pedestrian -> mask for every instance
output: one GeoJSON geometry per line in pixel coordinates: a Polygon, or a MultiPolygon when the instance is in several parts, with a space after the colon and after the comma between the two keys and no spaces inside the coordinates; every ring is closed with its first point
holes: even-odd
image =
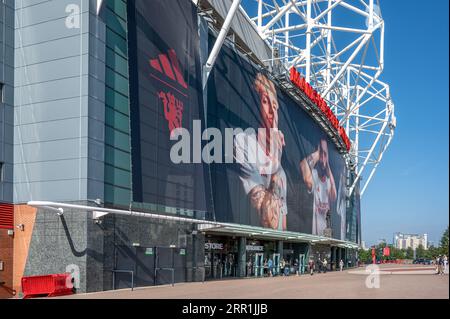
{"type": "Polygon", "coordinates": [[[325,257],[322,263],[323,267],[323,272],[326,273],[327,271],[327,260],[325,257]]]}
{"type": "Polygon", "coordinates": [[[447,273],[448,271],[448,259],[446,255],[444,255],[444,273],[447,273]]]}
{"type": "Polygon", "coordinates": [[[342,273],[343,269],[344,263],[342,259],[341,259],[339,263],[340,270],[342,273]]]}
{"type": "Polygon", "coordinates": [[[252,272],[253,264],[252,266],[252,262],[250,259],[247,263],[247,275],[248,277],[251,276],[252,272]]]}
{"type": "Polygon", "coordinates": [[[314,270],[315,266],[314,261],[311,259],[310,259],[308,264],[310,272],[311,277],[314,273],[314,270]]]}
{"type": "Polygon", "coordinates": [[[443,275],[444,273],[444,257],[442,256],[440,257],[439,266],[440,274],[443,275]]]}
{"type": "Polygon", "coordinates": [[[284,272],[286,265],[286,263],[283,257],[280,262],[280,271],[283,276],[284,276],[284,272]]]}
{"type": "Polygon", "coordinates": [[[271,258],[270,257],[267,263],[268,269],[268,276],[271,277],[273,276],[273,262],[271,258]]]}
{"type": "Polygon", "coordinates": [[[289,276],[291,269],[290,270],[291,266],[291,264],[288,260],[288,263],[287,261],[285,265],[284,274],[285,276],[289,276]]]}
{"type": "Polygon", "coordinates": [[[436,266],[436,275],[439,275],[441,272],[440,265],[441,261],[441,257],[439,254],[436,258],[435,262],[436,266]]]}
{"type": "Polygon", "coordinates": [[[294,264],[294,270],[296,274],[296,276],[299,276],[299,264],[298,259],[295,259],[294,264]]]}

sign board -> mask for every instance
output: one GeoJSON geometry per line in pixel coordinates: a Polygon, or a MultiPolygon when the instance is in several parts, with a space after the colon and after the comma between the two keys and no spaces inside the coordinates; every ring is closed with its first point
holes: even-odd
{"type": "Polygon", "coordinates": [[[153,249],[154,248],[146,248],[145,253],[145,255],[153,255],[154,254],[153,249]]]}
{"type": "Polygon", "coordinates": [[[248,251],[264,251],[264,246],[248,245],[246,247],[247,252],[248,251]]]}
{"type": "Polygon", "coordinates": [[[223,244],[221,243],[205,243],[205,250],[223,250],[223,244]]]}
{"type": "Polygon", "coordinates": [[[180,253],[179,254],[183,256],[187,255],[186,254],[186,249],[180,249],[180,253]]]}

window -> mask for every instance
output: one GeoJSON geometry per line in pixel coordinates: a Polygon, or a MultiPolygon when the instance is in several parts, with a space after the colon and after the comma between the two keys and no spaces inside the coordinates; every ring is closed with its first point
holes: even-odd
{"type": "Polygon", "coordinates": [[[0,182],[3,182],[4,176],[3,171],[4,163],[2,162],[0,162],[0,182]]]}

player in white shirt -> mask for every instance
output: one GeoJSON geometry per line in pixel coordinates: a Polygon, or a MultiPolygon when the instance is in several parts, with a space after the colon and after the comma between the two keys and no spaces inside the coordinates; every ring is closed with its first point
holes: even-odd
{"type": "Polygon", "coordinates": [[[313,213],[312,234],[322,236],[324,235],[323,231],[327,228],[327,221],[326,223],[327,214],[331,209],[332,204],[336,199],[336,188],[334,178],[330,168],[329,161],[328,146],[326,138],[321,138],[317,151],[311,154],[301,161],[300,166],[304,181],[309,192],[313,194],[314,198],[313,209],[313,213]]]}
{"type": "Polygon", "coordinates": [[[260,98],[260,115],[261,119],[260,128],[257,133],[254,132],[250,133],[246,132],[239,134],[235,137],[235,155],[236,161],[240,166],[240,176],[245,192],[250,198],[251,203],[258,213],[262,226],[278,230],[287,230],[286,222],[287,208],[286,202],[287,184],[285,171],[281,166],[282,149],[285,145],[284,136],[278,129],[278,107],[279,107],[275,85],[263,74],[259,73],[256,78],[255,83],[255,89],[258,93],[260,98]]]}

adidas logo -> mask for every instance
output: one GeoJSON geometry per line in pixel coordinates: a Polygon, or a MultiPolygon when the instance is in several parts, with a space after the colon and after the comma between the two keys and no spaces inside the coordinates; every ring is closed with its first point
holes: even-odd
{"type": "Polygon", "coordinates": [[[178,61],[175,50],[170,49],[167,54],[161,54],[155,59],[150,60],[150,66],[154,69],[160,73],[164,74],[172,80],[178,82],[183,88],[187,89],[188,87],[183,77],[178,61]]]}

